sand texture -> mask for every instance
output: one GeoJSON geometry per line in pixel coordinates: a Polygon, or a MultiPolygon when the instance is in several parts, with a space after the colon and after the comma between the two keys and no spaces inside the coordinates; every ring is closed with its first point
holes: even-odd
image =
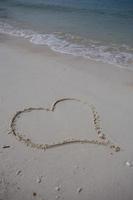
{"type": "Polygon", "coordinates": [[[133,106],[133,72],[114,66],[91,61],[84,59],[56,53],[44,47],[38,47],[21,40],[13,38],[1,36],[0,43],[0,200],[30,200],[34,199],[41,200],[54,200],[58,199],[65,200],[133,200],[133,193],[132,189],[133,181],[133,106]]]}

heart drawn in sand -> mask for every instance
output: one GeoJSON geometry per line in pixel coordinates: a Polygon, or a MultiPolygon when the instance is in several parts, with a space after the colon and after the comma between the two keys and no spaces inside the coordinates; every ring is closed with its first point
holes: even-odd
{"type": "Polygon", "coordinates": [[[88,143],[100,145],[108,146],[112,149],[116,151],[120,151],[120,147],[115,145],[109,140],[106,138],[105,134],[102,133],[102,131],[100,123],[100,117],[94,105],[90,105],[86,102],[83,101],[79,99],[73,98],[63,98],[53,102],[53,103],[50,108],[45,108],[41,107],[35,108],[34,107],[26,108],[23,110],[17,111],[16,113],[13,117],[10,124],[11,132],[18,140],[33,148],[45,150],[51,148],[52,148],[63,145],[74,143],[88,143]],[[54,142],[47,144],[39,144],[34,142],[30,139],[21,134],[17,131],[17,122],[18,118],[22,117],[22,114],[28,114],[29,112],[36,111],[42,111],[49,112],[53,113],[57,108],[57,106],[60,102],[64,102],[65,101],[70,101],[79,102],[84,105],[88,105],[86,106],[91,110],[93,119],[93,123],[95,130],[97,134],[97,139],[90,140],[86,138],[87,139],[77,138],[79,139],[73,138],[68,138],[58,142],[54,142]]]}

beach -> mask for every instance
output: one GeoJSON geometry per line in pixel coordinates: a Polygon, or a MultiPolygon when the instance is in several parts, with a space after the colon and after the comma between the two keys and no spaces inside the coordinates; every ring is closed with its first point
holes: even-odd
{"type": "Polygon", "coordinates": [[[133,182],[133,169],[132,165],[133,159],[133,136],[132,132],[133,128],[133,108],[132,104],[133,100],[133,71],[105,63],[93,61],[79,57],[59,53],[51,50],[46,46],[38,46],[28,42],[26,40],[1,34],[0,37],[0,199],[3,200],[29,200],[34,199],[43,200],[68,199],[77,200],[101,200],[131,200],[133,196],[132,186],[133,182]],[[93,115],[88,105],[94,106],[100,118],[100,125],[101,131],[107,139],[120,148],[118,152],[109,146],[103,145],[84,143],[75,143],[47,149],[38,149],[26,145],[24,141],[17,140],[15,135],[11,131],[11,122],[16,112],[28,108],[43,108],[47,109],[43,111],[35,110],[32,112],[23,113],[15,122],[15,131],[25,138],[37,144],[49,144],[73,138],[80,139],[99,140],[93,121],[93,115]],[[53,103],[63,98],[74,98],[81,101],[63,101],[56,105],[56,108],[53,113],[49,111],[53,103]]]}

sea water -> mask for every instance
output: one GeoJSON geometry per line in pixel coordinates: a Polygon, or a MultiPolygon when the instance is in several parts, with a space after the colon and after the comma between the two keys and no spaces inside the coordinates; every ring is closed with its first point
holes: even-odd
{"type": "Polygon", "coordinates": [[[62,53],[70,54],[76,56],[80,56],[85,58],[112,64],[119,66],[130,67],[133,65],[133,0],[0,0],[0,33],[14,35],[12,36],[22,37],[37,45],[47,45],[53,50],[62,53]]]}

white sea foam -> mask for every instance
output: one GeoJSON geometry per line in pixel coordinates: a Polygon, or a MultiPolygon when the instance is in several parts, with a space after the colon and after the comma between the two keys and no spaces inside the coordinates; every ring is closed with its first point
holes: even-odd
{"type": "Polygon", "coordinates": [[[129,65],[133,64],[133,54],[129,47],[125,45],[122,45],[119,47],[113,44],[114,45],[107,46],[91,41],[88,42],[87,45],[78,43],[75,43],[74,36],[71,36],[71,42],[70,40],[70,36],[68,40],[66,33],[64,36],[66,37],[60,37],[60,34],[41,34],[31,30],[23,29],[19,29],[10,25],[6,23],[0,22],[0,33],[4,34],[8,34],[14,36],[21,37],[27,39],[31,42],[38,45],[46,45],[48,46],[54,51],[62,53],[69,54],[76,56],[80,56],[102,62],[107,63],[113,64],[125,67],[127,67],[128,70],[128,64],[129,65]]]}

